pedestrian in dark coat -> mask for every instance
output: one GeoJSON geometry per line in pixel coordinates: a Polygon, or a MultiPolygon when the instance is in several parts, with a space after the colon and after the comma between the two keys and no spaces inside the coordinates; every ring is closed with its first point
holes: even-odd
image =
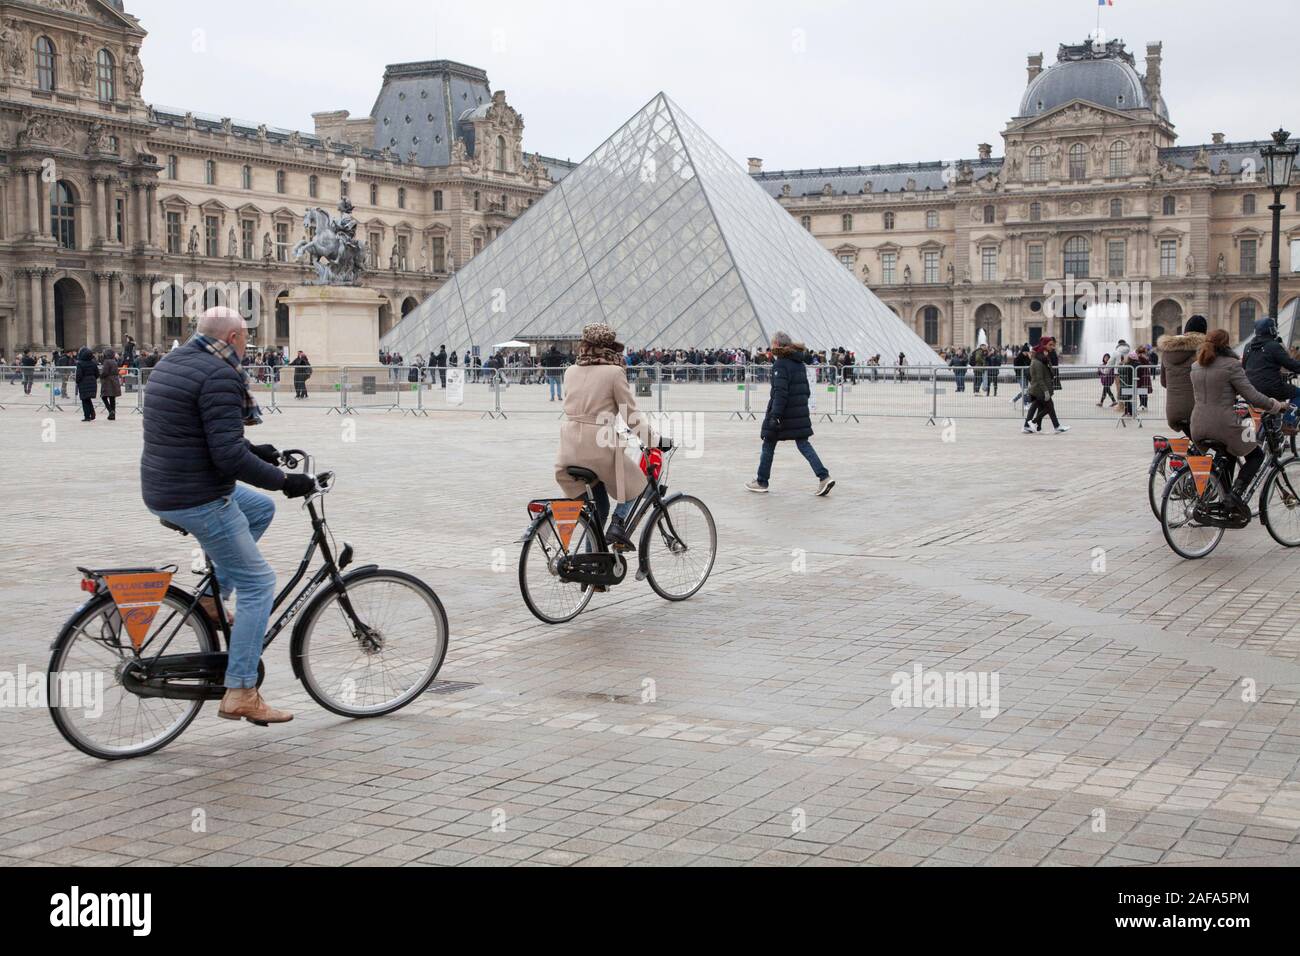
{"type": "Polygon", "coordinates": [[[298,354],[290,364],[294,367],[294,376],[295,398],[304,399],[308,398],[306,383],[312,374],[312,369],[308,358],[303,351],[299,350],[298,354]]]}
{"type": "Polygon", "coordinates": [[[103,361],[100,367],[100,395],[108,415],[108,420],[115,420],[116,414],[116,399],[121,395],[122,391],[119,375],[119,366],[114,353],[110,350],[105,352],[103,361]]]}
{"type": "Polygon", "coordinates": [[[94,399],[96,399],[99,374],[99,367],[95,360],[92,351],[87,347],[82,347],[78,354],[75,366],[75,380],[78,393],[83,409],[83,421],[93,421],[96,417],[94,406],[94,399]]]}
{"type": "Polygon", "coordinates": [[[778,332],[773,335],[772,348],[776,360],[772,368],[770,396],[761,428],[763,444],[757,477],[746,485],[748,490],[758,493],[767,493],[773,459],[778,441],[792,441],[811,466],[818,480],[816,495],[820,497],[829,494],[835,483],[808,439],[813,436],[810,405],[811,390],[807,371],[808,353],[802,344],[793,342],[788,333],[778,332]]]}

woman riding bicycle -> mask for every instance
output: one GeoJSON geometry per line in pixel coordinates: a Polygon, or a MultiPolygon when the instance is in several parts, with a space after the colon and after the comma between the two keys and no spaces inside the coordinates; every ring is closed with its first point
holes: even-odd
{"type": "Polygon", "coordinates": [[[1195,402],[1195,398],[1190,379],[1191,367],[1206,337],[1207,322],[1204,316],[1194,314],[1185,324],[1181,335],[1163,335],[1156,344],[1160,359],[1161,384],[1166,388],[1166,415],[1169,426],[1190,436],[1190,424],[1195,402]]]}
{"type": "MultiPolygon", "coordinates": [[[[1264,452],[1252,435],[1248,436],[1233,410],[1239,396],[1253,406],[1269,413],[1281,412],[1287,405],[1258,392],[1250,383],[1235,352],[1229,348],[1229,334],[1220,328],[1210,332],[1199,350],[1190,374],[1195,402],[1191,417],[1191,438],[1197,442],[1213,441],[1223,444],[1231,455],[1246,459],[1228,494],[1226,505],[1239,513],[1250,509],[1243,499],[1244,492],[1264,462],[1264,452]]],[[[1229,474],[1235,461],[1229,461],[1229,474]]]]}
{"type": "Polygon", "coordinates": [[[567,475],[566,469],[573,466],[591,469],[600,480],[591,488],[601,523],[609,516],[611,495],[618,502],[605,537],[614,550],[629,551],[635,549],[623,526],[632,505],[648,483],[645,475],[623,449],[627,446],[614,429],[620,416],[648,449],[658,443],[647,420],[638,410],[627,376],[623,344],[618,342],[611,326],[595,322],[584,327],[576,362],[564,374],[564,412],[555,480],[570,499],[583,496],[586,486],[567,475]]]}

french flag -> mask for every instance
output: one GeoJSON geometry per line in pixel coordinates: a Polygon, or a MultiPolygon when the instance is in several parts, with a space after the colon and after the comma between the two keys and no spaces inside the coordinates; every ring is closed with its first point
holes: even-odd
{"type": "Polygon", "coordinates": [[[1112,0],[1098,0],[1098,6],[1113,6],[1112,0]]]}

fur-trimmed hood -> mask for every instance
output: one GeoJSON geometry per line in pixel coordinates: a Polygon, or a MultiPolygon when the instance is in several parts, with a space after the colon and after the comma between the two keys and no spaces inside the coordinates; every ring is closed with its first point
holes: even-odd
{"type": "Polygon", "coordinates": [[[795,342],[787,346],[777,347],[772,350],[775,357],[792,359],[796,361],[806,361],[806,355],[807,351],[806,346],[802,343],[795,342]]]}
{"type": "Polygon", "coordinates": [[[1206,335],[1197,332],[1165,335],[1160,338],[1157,344],[1157,350],[1161,353],[1189,350],[1193,352],[1197,351],[1206,339],[1206,335]]]}

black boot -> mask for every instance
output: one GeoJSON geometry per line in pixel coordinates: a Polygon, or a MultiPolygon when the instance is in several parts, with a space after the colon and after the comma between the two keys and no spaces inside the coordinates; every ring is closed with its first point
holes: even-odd
{"type": "Polygon", "coordinates": [[[610,524],[605,536],[608,543],[614,551],[629,552],[634,550],[634,546],[627,535],[620,518],[616,516],[611,519],[610,524]]]}

